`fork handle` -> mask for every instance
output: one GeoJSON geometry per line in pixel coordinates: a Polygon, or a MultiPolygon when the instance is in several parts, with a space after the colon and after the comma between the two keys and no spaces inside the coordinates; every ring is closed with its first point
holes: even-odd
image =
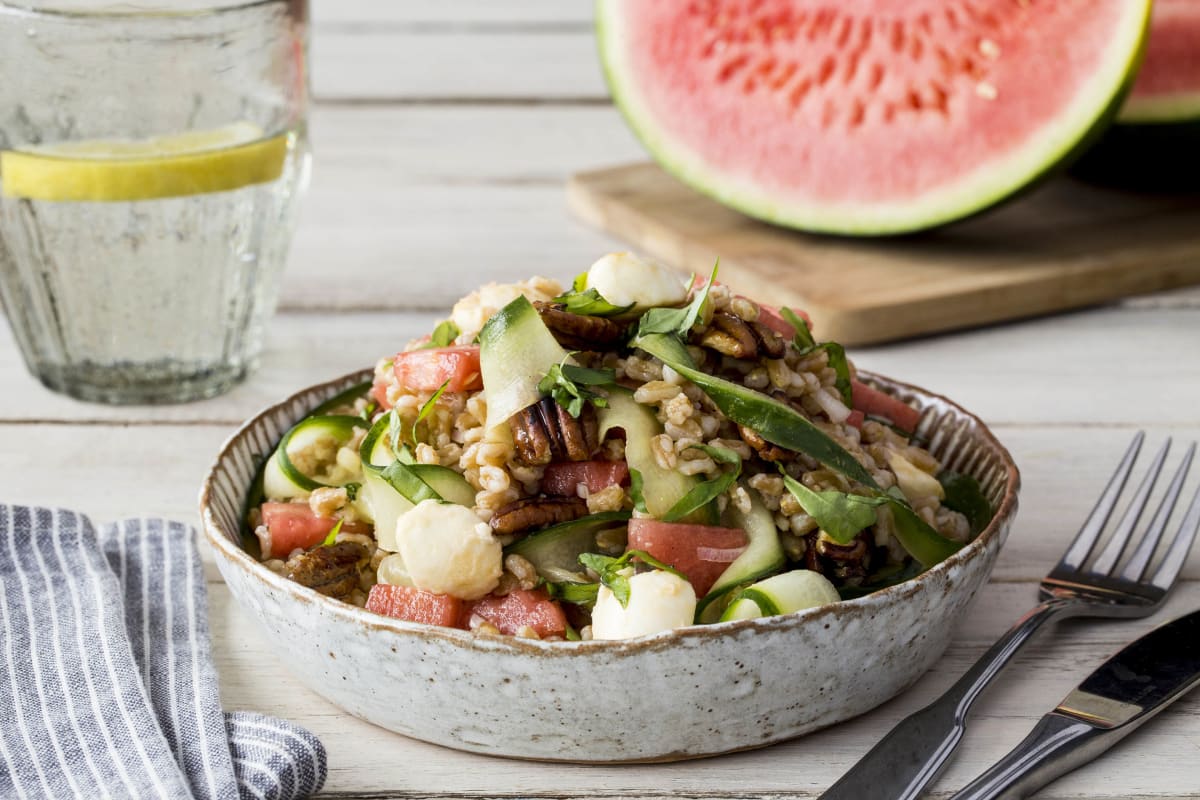
{"type": "Polygon", "coordinates": [[[966,718],[974,702],[1027,641],[1048,622],[1058,617],[1070,615],[1079,603],[1069,598],[1051,598],[1032,609],[1011,628],[948,690],[934,702],[904,719],[822,796],[822,800],[914,800],[942,771],[964,735],[966,718]]]}

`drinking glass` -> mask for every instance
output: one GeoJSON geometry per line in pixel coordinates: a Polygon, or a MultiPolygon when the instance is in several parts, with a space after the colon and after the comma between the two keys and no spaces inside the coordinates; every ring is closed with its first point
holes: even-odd
{"type": "Polygon", "coordinates": [[[265,320],[273,310],[309,162],[306,129],[307,94],[307,1],[140,0],[135,6],[64,0],[0,0],[0,297],[16,341],[31,372],[48,388],[85,400],[108,403],[181,402],[219,394],[239,382],[257,362],[265,320]]]}

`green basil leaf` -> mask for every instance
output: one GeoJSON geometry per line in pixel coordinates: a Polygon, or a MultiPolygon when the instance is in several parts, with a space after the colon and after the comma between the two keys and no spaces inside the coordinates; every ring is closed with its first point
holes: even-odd
{"type": "Polygon", "coordinates": [[[380,472],[380,476],[399,493],[415,505],[427,499],[444,500],[441,496],[412,470],[409,465],[397,460],[380,472]]]}
{"type": "Polygon", "coordinates": [[[713,402],[728,418],[757,432],[767,441],[785,448],[806,454],[828,467],[870,488],[880,489],[871,474],[845,449],[792,407],[747,387],[708,374],[696,369],[682,341],[677,337],[660,334],[639,335],[633,345],[658,358],[700,387],[713,402]]]}
{"type": "Polygon", "coordinates": [[[607,405],[607,397],[584,387],[610,385],[615,384],[615,371],[611,369],[588,369],[564,362],[552,366],[536,387],[540,393],[549,395],[573,417],[578,418],[582,412],[585,401],[590,403],[601,408],[607,405]]]}
{"type": "Polygon", "coordinates": [[[719,259],[708,281],[702,289],[695,294],[691,302],[683,308],[651,308],[640,318],[637,337],[653,334],[669,334],[686,337],[701,314],[717,275],[719,264],[719,259]]]}
{"type": "Polygon", "coordinates": [[[583,289],[575,288],[574,290],[554,298],[551,302],[564,305],[566,311],[580,315],[606,317],[623,314],[633,309],[633,304],[619,306],[611,303],[602,296],[597,289],[583,289]]]}
{"type": "Polygon", "coordinates": [[[336,543],[336,539],[342,528],[345,519],[338,519],[337,521],[323,541],[321,546],[330,546],[336,543]]]}
{"type": "Polygon", "coordinates": [[[411,435],[413,444],[418,443],[417,432],[417,428],[421,422],[425,420],[432,412],[436,405],[437,400],[442,396],[450,381],[448,378],[430,397],[421,407],[412,427],[411,435]]]}
{"type": "Polygon", "coordinates": [[[672,567],[658,560],[644,551],[636,550],[629,550],[619,557],[615,558],[593,553],[581,553],[578,558],[581,564],[599,574],[601,584],[610,590],[623,608],[628,606],[631,590],[628,576],[622,573],[635,557],[658,570],[668,571],[686,581],[686,577],[672,567]]]}
{"type": "Polygon", "coordinates": [[[828,364],[835,372],[837,376],[835,384],[844,403],[852,408],[852,392],[849,365],[843,346],[835,342],[817,343],[806,321],[792,310],[785,307],[780,309],[780,313],[795,330],[793,345],[801,356],[820,350],[827,351],[828,364]]]}
{"type": "Polygon", "coordinates": [[[848,544],[863,530],[876,522],[876,508],[890,501],[887,497],[868,497],[835,491],[814,491],[787,474],[781,466],[780,470],[786,487],[808,515],[812,517],[826,534],[840,544],[848,544]]]}
{"type": "Polygon", "coordinates": [[[741,458],[737,452],[724,448],[701,444],[697,444],[688,449],[700,449],[719,463],[734,465],[734,469],[724,472],[716,478],[701,483],[690,490],[666,512],[662,519],[668,522],[678,521],[712,502],[731,487],[741,474],[742,464],[741,458]]]}
{"type": "Polygon", "coordinates": [[[596,583],[579,583],[567,581],[561,582],[546,582],[546,588],[551,597],[575,605],[590,606],[594,605],[600,584],[596,583]]]}
{"type": "Polygon", "coordinates": [[[843,401],[849,408],[853,408],[852,388],[849,365],[843,345],[833,342],[828,342],[818,346],[818,349],[824,349],[828,355],[828,364],[836,373],[835,385],[843,401]]]}
{"type": "Polygon", "coordinates": [[[815,346],[816,343],[806,320],[789,308],[783,306],[780,310],[781,315],[794,329],[794,337],[793,342],[798,351],[806,351],[815,346]]]}
{"type": "Polygon", "coordinates": [[[439,323],[435,328],[431,335],[429,342],[423,345],[420,349],[425,349],[441,347],[445,347],[451,345],[461,332],[455,323],[450,320],[446,320],[439,323]]]}
{"type": "Polygon", "coordinates": [[[630,467],[630,496],[634,506],[635,510],[645,514],[648,513],[645,502],[643,490],[643,478],[639,470],[630,467]]]}
{"type": "Polygon", "coordinates": [[[905,502],[889,495],[889,506],[892,510],[897,538],[908,553],[926,567],[930,567],[944,560],[962,548],[963,544],[947,539],[942,536],[927,523],[905,502]]]}
{"type": "Polygon", "coordinates": [[[403,422],[397,409],[394,408],[389,411],[388,432],[388,442],[391,449],[394,454],[398,454],[403,440],[403,422]]]}
{"type": "Polygon", "coordinates": [[[992,509],[978,481],[971,476],[948,470],[941,473],[938,478],[945,492],[943,505],[964,515],[968,520],[972,535],[976,535],[986,527],[992,518],[992,509]]]}

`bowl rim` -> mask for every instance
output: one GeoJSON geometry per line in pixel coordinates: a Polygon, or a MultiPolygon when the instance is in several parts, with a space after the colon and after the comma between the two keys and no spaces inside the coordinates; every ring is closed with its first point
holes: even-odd
{"type": "Polygon", "coordinates": [[[205,536],[215,553],[231,567],[302,604],[311,604],[346,622],[377,632],[437,640],[478,651],[565,657],[594,655],[598,651],[620,656],[677,647],[681,641],[735,636],[744,631],[767,632],[825,619],[829,621],[870,608],[903,601],[928,583],[981,554],[1015,516],[1021,475],[1010,453],[980,418],[944,396],[876,373],[860,370],[858,377],[893,394],[905,393],[917,396],[929,403],[942,403],[975,426],[973,436],[981,438],[999,455],[1005,472],[1003,497],[988,525],[968,544],[948,558],[908,580],[860,597],[781,615],[689,626],[623,640],[546,641],[487,634],[396,619],[326,596],[274,572],[236,543],[242,536],[229,537],[217,519],[212,506],[216,475],[248,432],[277,411],[307,395],[324,391],[330,393],[369,379],[374,371],[368,368],[298,390],[286,398],[261,409],[227,437],[205,475],[198,498],[205,536]]]}

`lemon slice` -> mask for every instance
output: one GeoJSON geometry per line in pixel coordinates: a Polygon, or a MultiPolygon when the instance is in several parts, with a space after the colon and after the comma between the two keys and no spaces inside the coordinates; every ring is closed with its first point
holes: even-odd
{"type": "Polygon", "coordinates": [[[0,151],[0,190],[5,196],[53,201],[133,201],[226,191],[279,178],[289,146],[288,133],[265,139],[260,128],[250,123],[240,122],[223,127],[140,140],[83,140],[45,145],[20,151],[0,151]]]}

